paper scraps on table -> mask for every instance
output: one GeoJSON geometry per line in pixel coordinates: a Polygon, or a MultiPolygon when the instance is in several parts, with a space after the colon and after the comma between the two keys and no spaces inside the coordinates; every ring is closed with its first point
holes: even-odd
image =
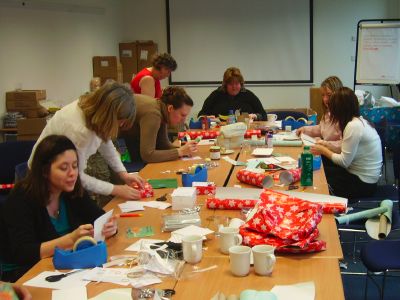
{"type": "Polygon", "coordinates": [[[304,145],[307,146],[312,146],[316,144],[316,142],[315,138],[312,137],[303,133],[300,136],[300,137],[302,140],[304,145]]]}
{"type": "Polygon", "coordinates": [[[148,207],[161,209],[159,210],[165,210],[167,208],[171,207],[171,203],[166,202],[154,201],[146,201],[148,202],[143,202],[143,206],[148,207]]]}
{"type": "Polygon", "coordinates": [[[296,284],[288,285],[275,285],[270,291],[276,295],[278,299],[285,299],[308,300],[314,300],[315,298],[315,285],[313,281],[309,281],[311,282],[305,282],[296,284]]]}
{"type": "Polygon", "coordinates": [[[199,156],[194,156],[192,157],[182,157],[181,160],[184,161],[199,160],[203,159],[199,156]]]}
{"type": "Polygon", "coordinates": [[[245,166],[246,164],[245,162],[237,161],[236,161],[232,159],[228,156],[223,156],[222,159],[230,163],[235,166],[245,166]]]}
{"type": "Polygon", "coordinates": [[[171,236],[169,240],[167,240],[176,243],[181,243],[183,237],[193,235],[198,235],[203,236],[204,240],[206,235],[215,232],[207,228],[203,228],[195,225],[191,225],[171,232],[171,236]]]}
{"type": "Polygon", "coordinates": [[[77,287],[85,287],[89,282],[82,280],[86,274],[89,270],[85,271],[79,272],[70,275],[61,279],[61,280],[54,282],[49,282],[44,279],[47,277],[53,275],[59,275],[64,273],[57,271],[45,271],[39,274],[33,278],[25,282],[23,285],[28,286],[44,288],[59,289],[68,289],[72,286],[77,287]]]}
{"type": "Polygon", "coordinates": [[[137,252],[143,248],[143,247],[154,244],[164,242],[164,240],[154,239],[140,239],[125,249],[127,251],[133,251],[137,252]]]}
{"type": "Polygon", "coordinates": [[[86,287],[70,287],[67,289],[53,290],[52,293],[52,300],[68,300],[72,299],[77,300],[87,300],[87,294],[86,287]]]}
{"type": "Polygon", "coordinates": [[[143,202],[137,201],[127,201],[125,202],[117,205],[120,207],[122,213],[130,212],[135,211],[143,211],[144,209],[144,207],[143,202]]]}
{"type": "Polygon", "coordinates": [[[111,217],[113,213],[113,209],[112,209],[101,216],[97,218],[94,222],[94,239],[97,241],[103,241],[105,240],[105,236],[102,233],[103,228],[104,226],[108,221],[111,217]]]}

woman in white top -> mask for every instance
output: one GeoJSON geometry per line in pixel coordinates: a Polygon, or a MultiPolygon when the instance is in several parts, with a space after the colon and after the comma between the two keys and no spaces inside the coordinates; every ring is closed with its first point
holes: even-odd
{"type": "Polygon", "coordinates": [[[331,190],[334,195],[348,198],[349,200],[357,198],[372,196],[376,190],[377,183],[381,173],[382,157],[381,141],[377,132],[368,121],[364,120],[360,115],[358,99],[351,89],[344,87],[335,92],[332,96],[328,104],[333,124],[337,124],[343,133],[342,145],[340,153],[335,153],[325,146],[317,143],[312,149],[313,154],[321,154],[333,161],[335,166],[325,168],[326,177],[331,190]]]}
{"type": "Polygon", "coordinates": [[[65,106],[50,119],[41,134],[33,149],[28,164],[30,166],[36,147],[46,136],[55,134],[67,136],[74,144],[77,149],[79,160],[79,173],[82,184],[85,189],[101,195],[111,195],[121,197],[127,199],[140,199],[140,192],[129,186],[133,183],[143,186],[143,179],[137,175],[127,173],[126,169],[122,163],[119,154],[113,144],[112,139],[116,138],[120,128],[129,128],[132,126],[136,112],[136,108],[131,88],[115,82],[107,82],[99,89],[93,93],[81,96],[79,99],[65,106]],[[127,185],[116,185],[94,178],[83,172],[86,168],[88,158],[98,150],[108,164],[119,176],[127,185]]]}

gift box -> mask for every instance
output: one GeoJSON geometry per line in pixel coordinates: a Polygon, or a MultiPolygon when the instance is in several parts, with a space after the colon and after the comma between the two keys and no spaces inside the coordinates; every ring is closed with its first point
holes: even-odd
{"type": "Polygon", "coordinates": [[[247,130],[245,133],[244,137],[247,138],[252,138],[253,135],[255,135],[258,137],[256,138],[261,138],[261,130],[257,129],[255,130],[247,130]]]}
{"type": "Polygon", "coordinates": [[[154,191],[151,185],[147,182],[145,182],[143,187],[141,190],[139,187],[136,183],[132,185],[132,187],[139,190],[140,194],[140,198],[149,198],[154,196],[154,191]]]}
{"type": "Polygon", "coordinates": [[[216,186],[214,183],[210,182],[192,182],[192,186],[196,188],[197,195],[215,195],[216,191],[216,186]]]}
{"type": "Polygon", "coordinates": [[[172,210],[181,210],[187,208],[193,208],[195,204],[196,200],[196,188],[192,187],[180,187],[176,189],[175,189],[171,195],[172,199],[172,210]]]}

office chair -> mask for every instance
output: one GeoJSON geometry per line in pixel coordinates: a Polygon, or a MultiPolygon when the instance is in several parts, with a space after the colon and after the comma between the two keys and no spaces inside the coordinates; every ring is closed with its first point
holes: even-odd
{"type": "Polygon", "coordinates": [[[371,279],[379,290],[380,295],[380,299],[384,299],[384,293],[386,277],[388,272],[393,271],[400,271],[400,240],[378,240],[369,242],[361,249],[361,259],[363,263],[367,269],[367,273],[365,286],[364,297],[366,300],[368,288],[368,280],[371,279]],[[375,273],[383,273],[382,283],[382,287],[379,287],[379,284],[374,280],[373,275],[379,275],[375,273]]]}

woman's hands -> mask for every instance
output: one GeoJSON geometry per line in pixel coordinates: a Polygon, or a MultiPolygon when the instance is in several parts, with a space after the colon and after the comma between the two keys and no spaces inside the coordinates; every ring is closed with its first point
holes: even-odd
{"type": "Polygon", "coordinates": [[[139,200],[140,198],[140,194],[139,190],[133,188],[127,185],[114,185],[113,192],[112,190],[112,195],[118,197],[125,199],[132,200],[139,200]]]}
{"type": "Polygon", "coordinates": [[[145,181],[145,180],[136,173],[120,172],[119,175],[122,180],[128,185],[133,185],[131,184],[135,183],[140,187],[138,188],[143,188],[145,181]]]}
{"type": "Polygon", "coordinates": [[[106,238],[108,238],[116,234],[118,229],[118,226],[117,221],[119,217],[118,215],[114,215],[104,224],[103,228],[102,233],[105,237],[106,238]]]}
{"type": "Polygon", "coordinates": [[[197,142],[194,140],[190,140],[192,141],[189,141],[183,146],[178,149],[178,152],[180,157],[185,156],[191,156],[198,151],[197,146],[197,142]]]}
{"type": "Polygon", "coordinates": [[[94,232],[94,229],[92,224],[83,224],[85,225],[81,225],[76,229],[70,233],[69,234],[70,237],[72,241],[72,243],[75,243],[80,237],[85,236],[93,236],[94,232]]]}

